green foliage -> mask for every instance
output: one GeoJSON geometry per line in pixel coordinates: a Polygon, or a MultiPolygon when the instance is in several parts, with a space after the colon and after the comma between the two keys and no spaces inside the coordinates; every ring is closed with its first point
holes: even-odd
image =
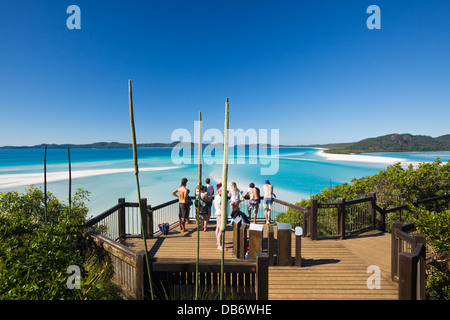
{"type": "Polygon", "coordinates": [[[419,233],[427,235],[426,241],[428,246],[427,253],[431,260],[427,264],[427,295],[429,299],[450,300],[450,210],[446,210],[440,213],[435,212],[422,209],[417,209],[416,211],[418,218],[411,221],[416,227],[419,233]]]}
{"type": "Polygon", "coordinates": [[[450,151],[450,135],[446,135],[435,138],[429,136],[405,134],[396,134],[396,133],[378,137],[365,139],[354,143],[336,144],[328,145],[329,149],[325,152],[334,153],[354,153],[377,152],[397,152],[420,151],[450,151]]]}
{"type": "Polygon", "coordinates": [[[72,198],[71,219],[68,218],[68,207],[48,192],[48,223],[44,222],[45,205],[43,200],[44,196],[41,189],[30,187],[24,194],[14,191],[0,193],[0,299],[24,299],[28,300],[41,299],[100,299],[107,296],[111,288],[106,276],[109,268],[107,263],[98,259],[98,255],[93,253],[93,245],[83,237],[87,211],[85,203],[89,192],[79,189],[72,198]],[[67,281],[69,276],[66,272],[69,265],[76,265],[80,267],[81,273],[81,289],[67,289],[67,281]],[[101,282],[98,277],[104,277],[101,282]]]}
{"type": "MultiPolygon", "coordinates": [[[[353,179],[350,183],[345,183],[323,189],[318,193],[311,197],[317,199],[319,203],[336,202],[339,197],[343,197],[348,200],[361,198],[366,196],[368,192],[376,192],[378,206],[382,207],[389,208],[412,203],[414,199],[424,199],[445,194],[450,193],[450,161],[446,163],[442,163],[439,158],[435,161],[430,163],[421,163],[416,167],[410,165],[406,168],[399,163],[389,166],[384,170],[380,170],[378,174],[357,179],[353,179]]],[[[399,220],[398,213],[390,213],[386,218],[386,222],[388,230],[392,220],[399,220]]],[[[302,199],[297,205],[304,207],[310,204],[310,200],[302,199]]],[[[403,213],[403,220],[413,215],[407,211],[403,213]]],[[[288,219],[285,215],[282,219],[288,219]]],[[[425,209],[431,209],[429,206],[425,209]]]]}

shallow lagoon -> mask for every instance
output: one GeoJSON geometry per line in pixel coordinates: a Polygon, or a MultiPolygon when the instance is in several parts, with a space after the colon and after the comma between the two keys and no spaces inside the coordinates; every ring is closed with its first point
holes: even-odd
{"type": "MultiPolygon", "coordinates": [[[[294,203],[329,186],[348,182],[352,179],[374,174],[391,164],[399,162],[406,166],[410,163],[416,164],[426,161],[434,161],[439,156],[443,162],[450,160],[450,152],[377,153],[358,155],[325,155],[321,149],[309,148],[280,148],[274,158],[265,155],[266,149],[260,154],[247,149],[243,158],[242,151],[235,151],[229,167],[229,182],[235,181],[241,190],[246,190],[250,182],[254,182],[261,190],[265,179],[269,179],[274,186],[274,191],[278,199],[294,203]],[[269,175],[261,173],[270,166],[277,169],[275,174],[269,175]]],[[[93,217],[117,203],[117,199],[123,197],[132,202],[137,202],[136,181],[133,169],[132,149],[71,149],[72,175],[72,192],[78,188],[83,188],[91,193],[88,205],[93,217]]],[[[181,178],[188,177],[188,188],[193,190],[197,184],[198,175],[197,158],[197,149],[192,150],[188,163],[173,162],[172,149],[168,148],[138,148],[141,194],[152,206],[174,199],[171,192],[179,186],[181,178]]],[[[44,149],[1,149],[0,154],[0,192],[11,190],[22,191],[31,185],[43,186],[43,169],[44,149]]],[[[47,149],[47,189],[61,199],[68,199],[68,164],[67,149],[47,149]]],[[[217,150],[216,154],[204,155],[203,161],[209,164],[203,164],[203,178],[209,177],[214,185],[220,181],[222,176],[221,151],[217,150]]]]}

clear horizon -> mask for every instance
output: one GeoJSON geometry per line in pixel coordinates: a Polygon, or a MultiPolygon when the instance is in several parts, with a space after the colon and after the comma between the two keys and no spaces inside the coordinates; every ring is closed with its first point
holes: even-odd
{"type": "MultiPolygon", "coordinates": [[[[8,145],[0,146],[0,148],[10,147],[17,148],[23,147],[27,148],[45,145],[77,145],[75,146],[84,145],[89,145],[99,143],[112,143],[129,144],[131,149],[131,142],[106,141],[92,141],[94,142],[79,143],[81,144],[75,143],[41,143],[34,145],[8,145]]],[[[299,144],[280,144],[279,147],[311,147],[330,144],[334,143],[325,143],[317,144],[312,143],[307,145],[299,144]]],[[[139,145],[152,144],[168,144],[178,142],[183,142],[181,141],[173,141],[169,142],[141,142],[137,144],[139,149],[139,145]]],[[[353,143],[359,141],[343,141],[341,142],[335,142],[338,144],[353,143]]],[[[362,140],[370,138],[377,138],[375,137],[367,137],[362,139],[362,140]]],[[[441,136],[446,135],[450,135],[450,133],[439,135],[441,136]]],[[[402,135],[405,134],[410,134],[408,133],[398,133],[402,135]]],[[[209,143],[203,142],[204,145],[208,145],[209,143]]],[[[198,142],[191,141],[196,145],[198,142]]],[[[435,136],[431,138],[436,138],[440,136],[435,136]]],[[[234,146],[241,146],[239,144],[234,146]]],[[[421,136],[426,136],[425,134],[421,136]]],[[[270,142],[267,144],[270,145],[270,142]]],[[[393,134],[395,133],[390,133],[393,134]]],[[[420,135],[422,134],[417,134],[420,135]]],[[[159,147],[154,147],[157,148],[159,147]]],[[[407,152],[409,151],[404,151],[407,152]]]]}
{"type": "Polygon", "coordinates": [[[449,1],[439,0],[429,3],[417,0],[361,2],[356,0],[303,2],[297,1],[183,1],[179,0],[127,2],[123,1],[42,1],[38,2],[3,0],[0,5],[0,69],[0,105],[2,124],[0,128],[0,146],[30,146],[42,144],[87,144],[101,141],[131,143],[128,104],[128,79],[132,80],[137,143],[170,143],[172,132],[180,128],[193,132],[198,113],[202,111],[204,131],[211,127],[223,130],[225,98],[230,98],[230,128],[279,129],[279,145],[306,145],[351,142],[397,132],[436,137],[448,134],[447,120],[450,116],[450,58],[450,38],[449,1]],[[366,11],[372,3],[380,7],[381,29],[370,30],[365,24],[370,16],[366,11]],[[72,4],[80,7],[81,29],[68,29],[66,23],[70,15],[65,11],[72,4]]]}

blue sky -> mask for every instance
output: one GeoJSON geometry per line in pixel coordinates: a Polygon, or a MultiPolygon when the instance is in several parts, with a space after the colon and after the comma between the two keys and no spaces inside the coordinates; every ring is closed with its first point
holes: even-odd
{"type": "Polygon", "coordinates": [[[286,1],[258,0],[225,1],[221,0],[97,1],[46,1],[0,0],[0,145],[31,145],[43,143],[88,143],[100,141],[131,142],[128,108],[128,79],[132,79],[137,135],[138,142],[170,142],[171,133],[178,128],[186,128],[193,133],[194,122],[202,110],[204,129],[213,128],[223,129],[225,97],[230,99],[230,128],[279,129],[281,144],[307,144],[357,141],[364,138],[397,132],[437,136],[450,133],[448,122],[450,118],[450,2],[446,0],[423,1],[409,0],[286,1]],[[66,27],[67,7],[74,4],[81,8],[81,30],[70,30],[66,27]],[[381,30],[370,30],[366,27],[367,7],[374,4],[381,8],[381,30]]]}

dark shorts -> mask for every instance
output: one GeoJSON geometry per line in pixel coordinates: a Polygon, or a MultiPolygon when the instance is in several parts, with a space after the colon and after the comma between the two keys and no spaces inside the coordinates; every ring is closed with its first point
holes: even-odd
{"type": "Polygon", "coordinates": [[[257,214],[259,207],[259,201],[256,199],[251,199],[249,203],[249,207],[248,205],[249,210],[253,211],[253,213],[257,214]]]}
{"type": "Polygon", "coordinates": [[[185,219],[188,218],[189,214],[189,206],[185,203],[179,203],[179,218],[185,219]]]}

